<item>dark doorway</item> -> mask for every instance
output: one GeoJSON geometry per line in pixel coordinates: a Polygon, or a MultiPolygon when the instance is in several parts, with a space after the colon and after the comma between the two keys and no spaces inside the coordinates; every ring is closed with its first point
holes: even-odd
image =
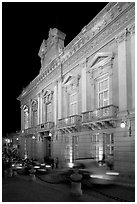
{"type": "Polygon", "coordinates": [[[44,137],[44,157],[51,157],[51,137],[47,136],[49,137],[44,137]]]}

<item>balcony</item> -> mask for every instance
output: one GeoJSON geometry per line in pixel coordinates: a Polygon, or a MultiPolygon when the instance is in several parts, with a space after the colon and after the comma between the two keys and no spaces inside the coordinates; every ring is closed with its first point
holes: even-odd
{"type": "Polygon", "coordinates": [[[50,131],[53,127],[54,129],[54,122],[48,122],[41,124],[37,126],[37,131],[39,132],[46,131],[50,131]]]}
{"type": "Polygon", "coordinates": [[[35,128],[33,127],[29,128],[24,130],[24,134],[28,134],[26,135],[33,134],[35,132],[35,128]]]}
{"type": "Polygon", "coordinates": [[[69,117],[58,120],[58,126],[57,124],[58,129],[62,129],[62,131],[67,132],[65,131],[70,132],[71,132],[77,129],[81,123],[82,119],[82,116],[78,115],[72,115],[74,116],[69,116],[69,117]]]}
{"type": "Polygon", "coordinates": [[[38,132],[47,131],[51,130],[54,126],[54,122],[48,122],[41,124],[34,127],[29,128],[24,130],[24,133],[22,134],[28,135],[33,134],[38,132]]]}
{"type": "Polygon", "coordinates": [[[117,107],[113,105],[109,105],[95,110],[93,111],[86,112],[82,114],[82,124],[91,124],[90,126],[92,130],[93,128],[93,126],[98,126],[98,128],[102,126],[102,127],[106,125],[111,125],[111,127],[114,123],[114,121],[117,115],[118,107],[117,107]],[[92,128],[91,126],[92,124],[92,128]]]}

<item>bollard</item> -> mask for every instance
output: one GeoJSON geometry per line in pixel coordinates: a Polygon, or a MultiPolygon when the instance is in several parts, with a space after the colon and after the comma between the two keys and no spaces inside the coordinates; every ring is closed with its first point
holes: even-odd
{"type": "Polygon", "coordinates": [[[71,194],[74,195],[78,195],[76,196],[82,195],[81,183],[82,175],[78,173],[78,169],[75,169],[74,174],[73,173],[70,177],[71,181],[71,194]]]}
{"type": "Polygon", "coordinates": [[[13,172],[11,167],[9,170],[9,177],[12,177],[13,176],[13,172]]]}
{"type": "Polygon", "coordinates": [[[13,170],[13,176],[17,176],[18,175],[16,170],[13,170]]]}
{"type": "Polygon", "coordinates": [[[36,170],[32,168],[32,169],[29,170],[30,176],[30,181],[35,181],[36,179],[36,175],[35,177],[36,170]]]}
{"type": "Polygon", "coordinates": [[[8,174],[7,170],[4,170],[4,178],[6,179],[8,174]]]}

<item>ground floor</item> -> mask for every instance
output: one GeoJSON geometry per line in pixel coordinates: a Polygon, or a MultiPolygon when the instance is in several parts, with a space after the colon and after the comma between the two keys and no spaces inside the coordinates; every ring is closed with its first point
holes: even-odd
{"type": "Polygon", "coordinates": [[[110,128],[90,130],[91,129],[85,129],[87,130],[81,128],[80,131],[65,132],[59,129],[48,131],[38,132],[34,134],[25,135],[20,137],[19,141],[20,145],[20,157],[25,158],[36,159],[42,161],[47,157],[52,158],[58,158],[60,167],[64,167],[70,165],[75,159],[80,158],[85,158],[94,157],[97,161],[107,159],[111,156],[114,165],[114,169],[125,174],[128,174],[134,177],[135,169],[135,126],[132,120],[131,135],[128,128],[122,129],[118,126],[110,128]]]}

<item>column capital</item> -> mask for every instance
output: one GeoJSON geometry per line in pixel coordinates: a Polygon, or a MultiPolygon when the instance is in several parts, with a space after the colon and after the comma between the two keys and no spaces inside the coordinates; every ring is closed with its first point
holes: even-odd
{"type": "Polygon", "coordinates": [[[127,28],[125,29],[115,37],[116,42],[119,43],[120,43],[127,40],[127,36],[129,32],[127,28]]]}
{"type": "Polygon", "coordinates": [[[131,25],[128,27],[128,29],[129,33],[134,34],[135,32],[135,23],[131,25]]]}

